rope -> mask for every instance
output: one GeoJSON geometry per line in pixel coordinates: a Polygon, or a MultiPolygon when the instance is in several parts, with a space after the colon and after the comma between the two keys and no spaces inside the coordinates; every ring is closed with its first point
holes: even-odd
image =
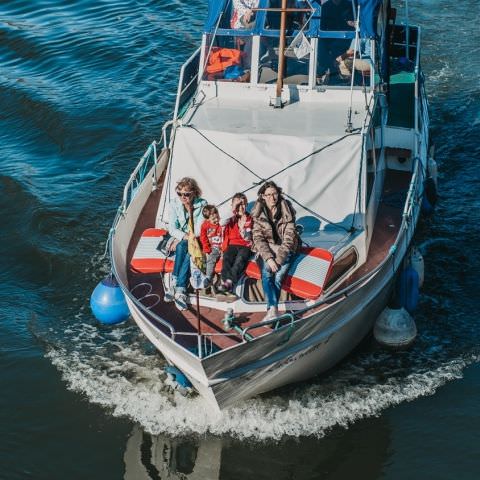
{"type": "Polygon", "coordinates": [[[233,160],[248,171],[253,175],[263,182],[265,180],[260,176],[256,174],[256,173],[243,163],[224,150],[207,137],[200,131],[197,128],[190,124],[184,126],[191,128],[195,131],[209,143],[224,154],[233,160]]]}
{"type": "Polygon", "coordinates": [[[353,211],[352,223],[349,231],[355,231],[355,226],[354,228],[356,214],[357,210],[357,206],[360,207],[361,190],[361,186],[362,172],[364,163],[364,156],[365,136],[363,136],[362,141],[362,154],[360,158],[360,169],[358,177],[357,190],[353,211]]]}

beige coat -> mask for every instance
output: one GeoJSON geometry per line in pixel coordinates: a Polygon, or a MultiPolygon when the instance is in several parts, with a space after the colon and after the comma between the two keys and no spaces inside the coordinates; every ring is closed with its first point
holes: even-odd
{"type": "Polygon", "coordinates": [[[253,208],[251,214],[253,218],[253,248],[262,258],[265,262],[272,257],[281,266],[285,261],[289,253],[297,251],[299,244],[299,239],[295,227],[295,210],[288,200],[281,198],[279,206],[281,214],[275,225],[276,230],[279,238],[279,243],[275,244],[272,226],[267,215],[267,208],[261,201],[257,201],[253,208]]]}

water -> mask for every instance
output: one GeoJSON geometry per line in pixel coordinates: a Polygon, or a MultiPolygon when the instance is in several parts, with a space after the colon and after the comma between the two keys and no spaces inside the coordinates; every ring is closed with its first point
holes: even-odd
{"type": "Polygon", "coordinates": [[[439,0],[410,2],[411,17],[423,27],[423,62],[431,104],[432,132],[436,140],[441,196],[434,218],[422,220],[417,239],[426,261],[426,279],[416,320],[420,334],[411,351],[387,353],[368,340],[328,376],[252,400],[229,410],[221,419],[214,417],[198,397],[182,397],[172,387],[161,369],[163,362],[133,324],[112,328],[99,327],[89,313],[89,293],[110,268],[103,256],[105,239],[129,173],[172,111],[178,68],[196,47],[205,14],[205,2],[157,1],[3,1],[0,6],[0,254],[2,258],[0,308],[0,479],[166,478],[174,470],[179,478],[260,478],[303,479],[384,478],[477,478],[480,468],[478,397],[480,393],[479,304],[477,273],[479,267],[480,177],[478,172],[480,115],[478,1],[439,0]]]}

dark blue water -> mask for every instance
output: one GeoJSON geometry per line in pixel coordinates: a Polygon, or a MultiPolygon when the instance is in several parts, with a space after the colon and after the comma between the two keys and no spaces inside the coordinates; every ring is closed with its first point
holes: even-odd
{"type": "Polygon", "coordinates": [[[196,47],[206,9],[203,1],[49,1],[5,0],[0,3],[0,279],[0,479],[149,479],[166,478],[169,472],[177,472],[178,478],[280,478],[290,479],[397,478],[474,479],[480,471],[480,449],[477,433],[480,429],[480,332],[478,283],[480,231],[480,161],[479,3],[475,0],[425,0],[410,3],[411,18],[423,27],[423,66],[427,79],[441,195],[434,217],[422,220],[417,239],[426,261],[426,279],[416,320],[420,335],[412,349],[399,353],[385,352],[369,340],[328,376],[247,402],[215,418],[198,397],[183,397],[170,386],[161,369],[163,361],[132,323],[114,328],[99,327],[90,313],[87,302],[92,289],[110,268],[103,256],[104,243],[128,176],[151,140],[159,138],[160,130],[172,111],[179,67],[196,47]]]}

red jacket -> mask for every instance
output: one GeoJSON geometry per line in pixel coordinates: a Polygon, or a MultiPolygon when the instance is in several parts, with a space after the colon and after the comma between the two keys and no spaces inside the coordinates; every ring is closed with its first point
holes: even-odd
{"type": "Polygon", "coordinates": [[[238,224],[238,217],[234,216],[230,218],[230,219],[224,228],[223,237],[222,250],[225,251],[229,245],[245,246],[250,248],[252,245],[252,236],[253,220],[250,214],[246,213],[247,218],[244,226],[241,231],[238,224]]]}
{"type": "Polygon", "coordinates": [[[201,246],[204,253],[211,253],[213,248],[217,248],[220,249],[222,245],[222,228],[220,224],[212,224],[209,220],[205,220],[201,226],[200,239],[201,246]]]}

